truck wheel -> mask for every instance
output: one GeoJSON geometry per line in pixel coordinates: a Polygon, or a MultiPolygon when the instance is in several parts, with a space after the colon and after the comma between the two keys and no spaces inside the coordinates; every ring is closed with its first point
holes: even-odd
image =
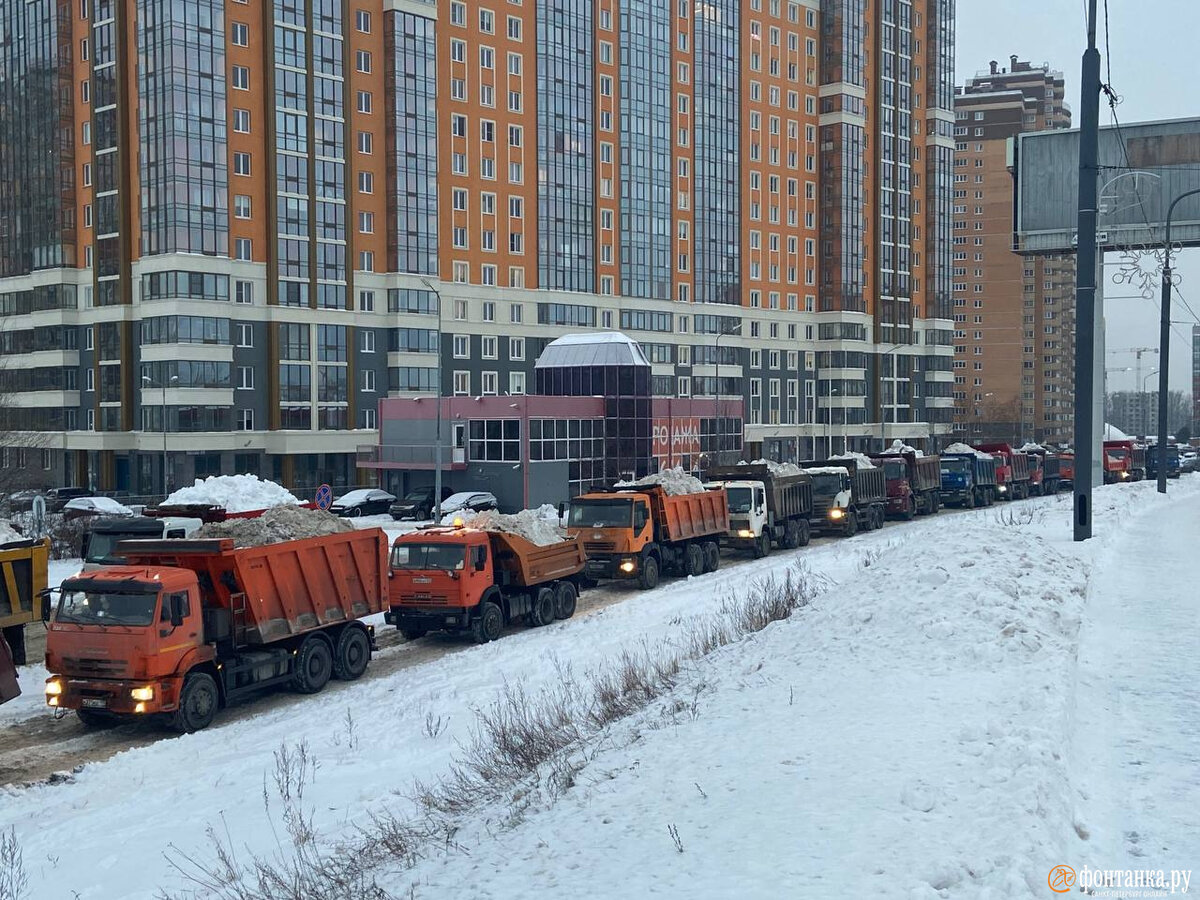
{"type": "Polygon", "coordinates": [[[305,640],[294,660],[293,686],[298,692],[308,694],[319,692],[328,682],[332,674],[333,666],[332,654],[328,644],[323,638],[312,636],[305,640]]]}
{"type": "Polygon", "coordinates": [[[553,588],[543,586],[537,590],[532,609],[529,615],[530,624],[536,627],[548,625],[556,619],[556,603],[555,592],[553,588]]]}
{"type": "Polygon", "coordinates": [[[967,509],[973,509],[976,505],[976,490],[972,490],[968,491],[963,501],[963,507],[967,509]]]}
{"type": "Polygon", "coordinates": [[[916,503],[914,497],[910,495],[904,515],[904,520],[911,520],[915,517],[917,512],[916,503]]]}
{"type": "Polygon", "coordinates": [[[705,572],[713,572],[718,570],[720,566],[720,555],[719,548],[716,542],[706,542],[703,547],[705,558],[705,572]]]}
{"type": "Polygon", "coordinates": [[[659,580],[659,568],[657,560],[652,556],[648,556],[643,561],[639,577],[639,585],[642,590],[651,590],[657,587],[659,580]]]}
{"type": "Polygon", "coordinates": [[[20,666],[27,664],[27,660],[25,636],[25,624],[20,624],[4,628],[1,633],[9,647],[14,665],[20,666]]]}
{"type": "Polygon", "coordinates": [[[497,639],[501,636],[503,629],[503,615],[499,607],[494,603],[486,602],[482,604],[480,616],[472,624],[472,636],[476,643],[484,644],[497,639]]]}
{"type": "MultiPolygon", "coordinates": [[[[705,559],[704,552],[700,545],[696,543],[690,543],[685,550],[685,557],[686,575],[691,576],[698,576],[704,573],[705,565],[705,559]]],[[[769,541],[769,538],[763,537],[769,541]]]]}
{"type": "Polygon", "coordinates": [[[802,520],[798,526],[797,546],[807,546],[811,538],[811,532],[808,520],[802,520]]]}
{"type": "Polygon", "coordinates": [[[932,505],[932,512],[937,514],[940,510],[941,504],[940,492],[935,491],[930,494],[932,505]]]}
{"type": "Polygon", "coordinates": [[[364,674],[371,656],[370,641],[367,634],[361,627],[349,626],[344,628],[338,640],[334,658],[334,672],[339,679],[349,681],[356,680],[364,674]]]}
{"type": "Polygon", "coordinates": [[[179,707],[174,714],[171,723],[173,729],[181,733],[191,733],[205,728],[213,721],[219,705],[217,686],[213,678],[206,673],[198,672],[186,676],[180,699],[179,707]]]}
{"type": "Polygon", "coordinates": [[[759,559],[766,557],[770,551],[770,538],[764,533],[759,536],[754,542],[753,551],[754,558],[759,559]]]}
{"type": "Polygon", "coordinates": [[[574,615],[577,605],[577,592],[574,584],[569,581],[563,581],[558,584],[555,594],[556,614],[557,619],[569,619],[574,615]]]}
{"type": "Polygon", "coordinates": [[[784,523],[782,537],[778,543],[779,549],[792,549],[798,546],[798,540],[797,527],[794,521],[790,520],[784,523]]]}
{"type": "Polygon", "coordinates": [[[844,535],[848,537],[856,535],[858,531],[858,524],[857,513],[852,510],[846,510],[846,522],[844,528],[844,535]]]}

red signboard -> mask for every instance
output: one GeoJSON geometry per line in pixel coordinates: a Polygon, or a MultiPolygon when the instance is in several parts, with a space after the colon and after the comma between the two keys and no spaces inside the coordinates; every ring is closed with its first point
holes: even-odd
{"type": "Polygon", "coordinates": [[[676,417],[674,418],[654,418],[653,423],[653,436],[652,453],[662,464],[677,465],[681,462],[681,457],[688,455],[698,455],[701,451],[701,417],[676,417]]]}

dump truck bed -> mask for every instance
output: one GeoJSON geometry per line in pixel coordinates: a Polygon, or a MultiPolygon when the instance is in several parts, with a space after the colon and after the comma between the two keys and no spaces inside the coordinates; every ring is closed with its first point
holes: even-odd
{"type": "Polygon", "coordinates": [[[809,469],[845,468],[851,480],[854,504],[886,502],[886,475],[881,467],[866,468],[859,465],[857,460],[837,458],[825,460],[811,460],[800,463],[801,467],[809,469]]]}
{"type": "Polygon", "coordinates": [[[488,533],[492,546],[499,583],[506,583],[518,586],[532,586],[572,576],[582,571],[586,562],[582,539],[577,536],[549,545],[538,545],[517,534],[496,531],[488,533]]]}
{"type": "Polygon", "coordinates": [[[379,612],[387,608],[388,541],[382,529],[374,528],[247,548],[235,548],[231,538],[216,539],[121,542],[116,549],[133,566],[164,566],[190,569],[199,575],[206,610],[228,610],[233,641],[237,645],[267,644],[330,624],[379,612]]]}
{"type": "Polygon", "coordinates": [[[42,593],[47,587],[50,540],[21,540],[0,544],[0,628],[8,628],[41,620],[42,593]]]}
{"type": "Polygon", "coordinates": [[[639,487],[636,492],[649,494],[654,520],[659,531],[659,540],[668,542],[685,541],[707,536],[721,535],[728,531],[729,517],[727,496],[724,490],[676,495],[667,494],[661,487],[655,486],[649,489],[639,487]]]}
{"type": "Polygon", "coordinates": [[[767,465],[717,466],[705,472],[706,479],[713,481],[757,481],[763,483],[769,511],[776,516],[785,518],[807,516],[812,512],[811,476],[806,473],[781,474],[773,472],[767,465]]]}

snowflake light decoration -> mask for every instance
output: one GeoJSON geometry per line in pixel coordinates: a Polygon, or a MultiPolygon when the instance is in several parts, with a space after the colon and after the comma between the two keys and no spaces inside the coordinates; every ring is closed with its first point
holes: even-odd
{"type": "MultiPolygon", "coordinates": [[[[1115,284],[1127,284],[1139,292],[1144,299],[1153,299],[1160,289],[1163,266],[1163,257],[1161,248],[1142,246],[1124,248],[1120,253],[1119,269],[1111,276],[1115,284]]],[[[1172,271],[1172,284],[1178,284],[1180,280],[1179,272],[1172,271]]]]}

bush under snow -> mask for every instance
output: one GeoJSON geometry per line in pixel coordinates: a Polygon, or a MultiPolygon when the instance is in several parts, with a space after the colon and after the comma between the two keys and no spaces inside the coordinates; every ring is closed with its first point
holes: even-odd
{"type": "Polygon", "coordinates": [[[164,505],[214,505],[224,508],[227,512],[236,513],[287,505],[295,505],[302,502],[283,487],[271,481],[261,479],[251,474],[225,476],[213,476],[203,479],[197,479],[193,485],[176,490],[164,501],[164,505]]]}

